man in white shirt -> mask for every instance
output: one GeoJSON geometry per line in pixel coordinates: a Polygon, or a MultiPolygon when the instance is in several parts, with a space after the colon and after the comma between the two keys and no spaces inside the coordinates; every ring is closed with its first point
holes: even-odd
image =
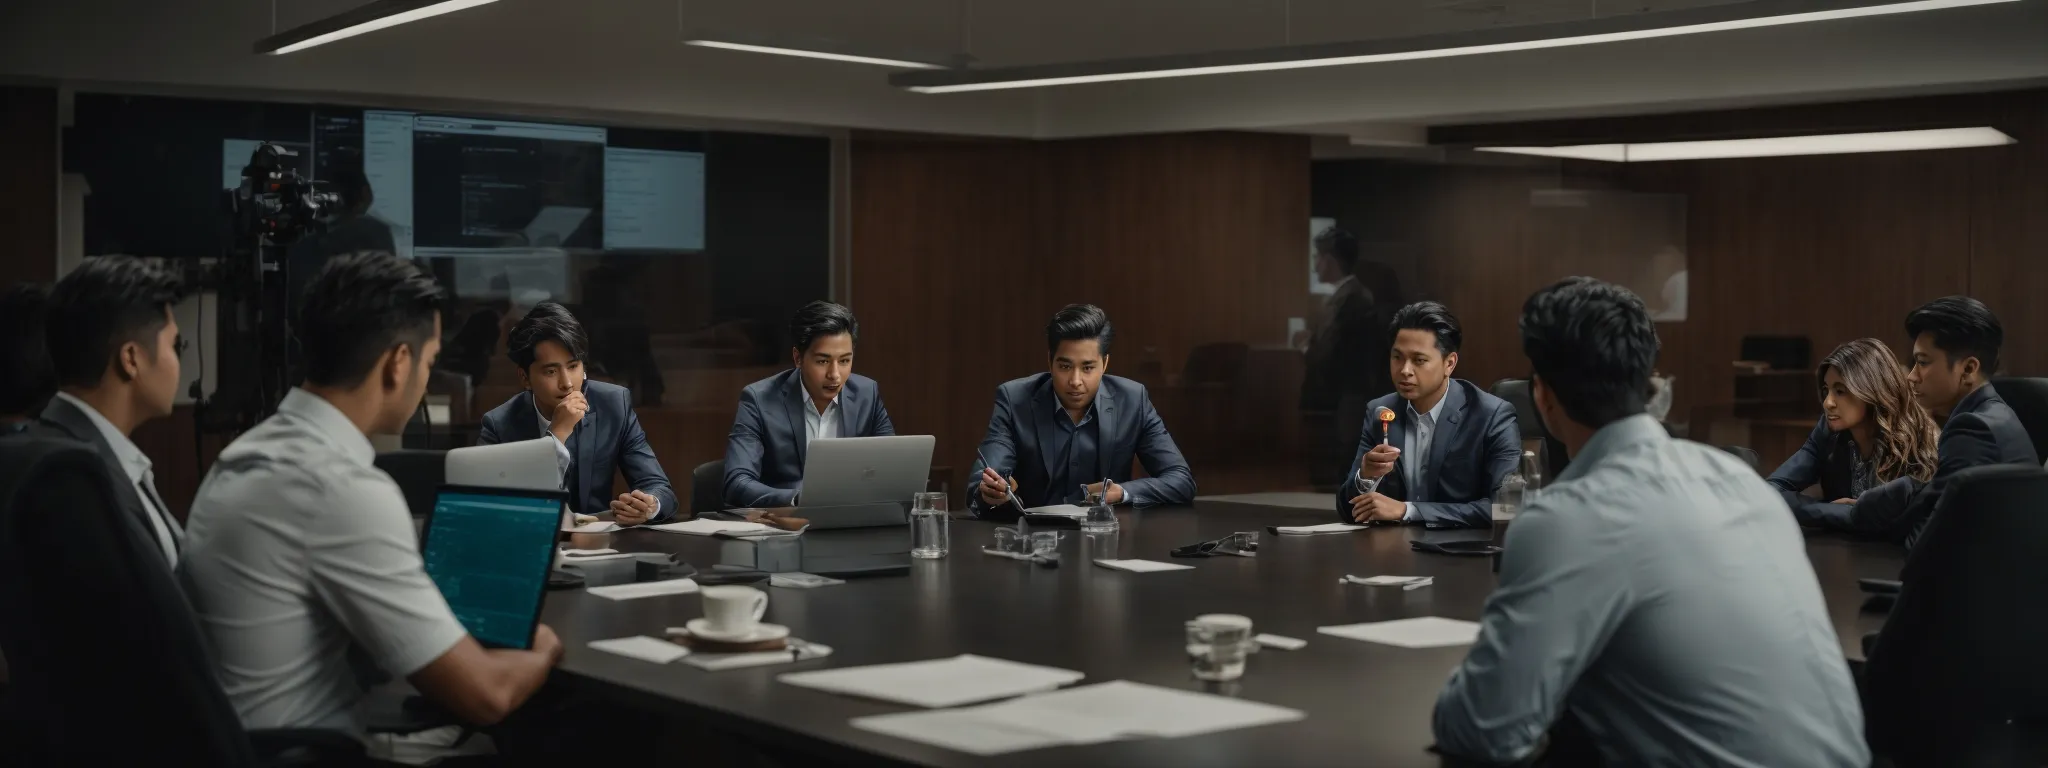
{"type": "Polygon", "coordinates": [[[171,308],[185,296],[181,278],[159,260],[119,256],[89,258],[58,282],[50,293],[45,328],[51,362],[61,389],[39,416],[42,424],[95,447],[108,464],[110,476],[120,482],[115,497],[160,550],[168,567],[177,566],[184,532],[156,490],[151,461],[128,437],[143,422],[170,415],[181,373],[180,356],[185,346],[171,308]]]}
{"type": "Polygon", "coordinates": [[[189,595],[220,663],[219,676],[244,725],[250,728],[323,728],[362,733],[354,711],[362,692],[349,656],[357,649],[385,672],[405,678],[426,697],[470,724],[496,724],[538,691],[563,650],[553,630],[539,625],[530,650],[486,650],[465,631],[423,568],[408,507],[396,482],[372,464],[374,452],[367,435],[398,433],[420,402],[439,343],[442,290],[411,263],[373,251],[332,260],[309,287],[302,303],[298,335],[306,360],[305,384],[287,395],[276,414],[233,442],[217,460],[194,500],[182,570],[189,595]]]}

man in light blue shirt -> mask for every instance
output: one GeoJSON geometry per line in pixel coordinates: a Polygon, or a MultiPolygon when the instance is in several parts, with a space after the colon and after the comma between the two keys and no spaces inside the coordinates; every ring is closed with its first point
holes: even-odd
{"type": "MultiPolygon", "coordinates": [[[[1520,322],[1524,348],[1533,365],[1532,397],[1544,424],[1568,447],[1572,460],[1568,470],[1519,516],[1508,533],[1498,589],[1486,603],[1476,644],[1441,692],[1434,714],[1434,737],[1445,754],[1494,762],[1520,761],[1541,747],[1551,727],[1569,715],[1578,724],[1602,759],[1608,765],[1865,766],[1870,762],[1859,701],[1796,524],[1775,492],[1737,459],[1704,444],[1673,439],[1643,411],[1659,341],[1642,300],[1624,289],[1587,278],[1570,278],[1530,297],[1520,322]]],[[[1551,744],[1560,759],[1568,745],[1551,744]]]]}

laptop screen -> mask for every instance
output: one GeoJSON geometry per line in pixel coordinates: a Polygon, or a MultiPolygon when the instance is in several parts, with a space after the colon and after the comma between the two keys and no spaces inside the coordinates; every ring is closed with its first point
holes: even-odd
{"type": "Polygon", "coordinates": [[[555,553],[563,500],[561,493],[448,487],[441,489],[427,527],[423,549],[425,569],[467,631],[486,647],[529,649],[555,553]]]}

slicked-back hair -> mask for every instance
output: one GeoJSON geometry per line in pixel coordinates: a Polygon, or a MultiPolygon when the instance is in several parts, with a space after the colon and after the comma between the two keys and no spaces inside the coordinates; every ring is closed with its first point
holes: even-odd
{"type": "Polygon", "coordinates": [[[1977,357],[1982,374],[1987,378],[1998,371],[2003,337],[2002,325],[1994,313],[1979,300],[1965,296],[1948,296],[1931,301],[1909,313],[1905,325],[1909,339],[1916,339],[1923,333],[1931,334],[1934,345],[1948,356],[1951,366],[1969,357],[1977,357]]]}
{"type": "Polygon", "coordinates": [[[424,343],[433,336],[446,295],[442,288],[413,262],[382,251],[366,251],[331,259],[304,291],[296,331],[306,364],[306,382],[312,385],[349,388],[363,383],[385,352],[402,344],[410,347],[418,364],[424,364],[424,343]]]}
{"type": "Polygon", "coordinates": [[[1095,339],[1099,345],[1099,354],[1103,357],[1109,356],[1114,336],[1113,326],[1104,311],[1092,304],[1073,304],[1067,306],[1054,315],[1046,330],[1049,356],[1056,354],[1060,344],[1065,341],[1095,339]]]}
{"type": "Polygon", "coordinates": [[[121,256],[100,256],[87,259],[54,285],[49,295],[44,330],[53,372],[61,386],[92,387],[99,384],[123,344],[135,341],[152,357],[157,349],[154,338],[168,322],[169,310],[187,295],[181,276],[161,260],[121,256]]]}
{"type": "Polygon", "coordinates": [[[788,331],[792,347],[800,353],[807,354],[816,339],[845,333],[857,347],[859,331],[858,321],[850,309],[842,305],[821,300],[810,302],[792,316],[788,331]]]}
{"type": "Polygon", "coordinates": [[[1421,330],[1430,332],[1435,338],[1437,348],[1441,356],[1446,357],[1459,351],[1462,341],[1461,325],[1455,315],[1439,302],[1423,301],[1404,306],[1395,313],[1390,325],[1389,336],[1396,336],[1402,330],[1421,330]]]}
{"type": "Polygon", "coordinates": [[[586,360],[589,346],[588,336],[580,322],[561,304],[550,301],[537,303],[514,327],[508,335],[508,356],[521,371],[527,371],[534,362],[539,344],[546,341],[554,341],[565,347],[572,361],[586,360]]]}

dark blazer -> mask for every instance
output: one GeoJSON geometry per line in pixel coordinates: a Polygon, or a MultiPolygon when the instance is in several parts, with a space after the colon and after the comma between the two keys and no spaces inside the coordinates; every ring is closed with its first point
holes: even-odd
{"type": "Polygon", "coordinates": [[[1305,368],[1300,406],[1307,410],[1335,411],[1344,395],[1369,396],[1374,390],[1374,372],[1386,373],[1384,335],[1384,323],[1380,323],[1374,295],[1355,276],[1342,283],[1325,304],[1322,315],[1305,354],[1305,368]]]}
{"type": "MultiPolygon", "coordinates": [[[[726,448],[722,499],[727,508],[792,506],[800,494],[808,448],[804,411],[809,406],[800,373],[793,368],[744,387],[726,448]]],[[[845,438],[896,435],[874,379],[850,374],[838,397],[839,436],[845,438]]]]}
{"type": "MultiPolygon", "coordinates": [[[[1390,474],[1381,480],[1376,492],[1396,500],[1414,502],[1417,522],[1436,526],[1483,527],[1492,525],[1491,497],[1508,475],[1518,470],[1522,451],[1514,406],[1467,381],[1452,379],[1447,386],[1446,398],[1427,459],[1432,481],[1427,501],[1414,501],[1414,492],[1406,487],[1406,463],[1414,458],[1403,454],[1390,474]]],[[[1408,403],[1396,393],[1371,401],[1361,433],[1360,443],[1335,498],[1338,519],[1351,523],[1352,500],[1359,495],[1358,467],[1366,453],[1385,438],[1395,447],[1402,447],[1408,436],[1408,403]],[[1382,435],[1383,425],[1371,416],[1381,407],[1393,409],[1399,416],[1382,435]]]]}
{"type": "MultiPolygon", "coordinates": [[[[1135,505],[1191,504],[1197,489],[1191,470],[1149,399],[1146,387],[1129,379],[1104,374],[1095,399],[1099,475],[1089,478],[1097,482],[1105,476],[1124,488],[1128,503],[1135,505]],[[1132,466],[1134,456],[1150,477],[1133,479],[1132,466]]],[[[968,493],[972,510],[982,513],[978,492],[983,456],[995,463],[998,471],[1010,469],[1019,488],[1018,498],[1027,508],[1062,503],[1068,490],[1049,488],[1056,458],[1040,450],[1044,436],[1060,429],[1055,419],[1068,418],[1053,394],[1050,373],[1042,373],[1000,384],[986,436],[971,471],[968,493]]]]}
{"type": "Polygon", "coordinates": [[[1839,514],[1844,505],[1831,504],[1832,500],[1851,497],[1855,452],[1846,432],[1835,432],[1829,429],[1823,415],[1800,449],[1777,468],[1767,480],[1779,492],[1802,525],[1823,526],[1828,517],[1839,514]],[[1817,500],[1802,494],[1803,490],[1817,483],[1822,487],[1821,498],[1817,500]]]}
{"type": "Polygon", "coordinates": [[[2000,464],[2042,466],[2030,437],[2016,415],[1989,383],[1960,400],[1945,422],[1937,444],[1938,466],[1931,481],[1923,483],[1910,477],[1899,478],[1869,490],[1852,505],[1823,505],[1819,524],[1900,542],[1910,549],[1924,530],[1950,479],[1967,468],[2000,464]]]}
{"type": "MultiPolygon", "coordinates": [[[[650,522],[670,521],[677,513],[676,498],[670,483],[648,442],[632,406],[631,390],[608,383],[586,380],[582,389],[590,407],[573,431],[569,442],[581,497],[569,500],[576,512],[594,514],[608,510],[612,495],[614,471],[622,472],[632,488],[648,494],[659,500],[660,510],[650,522]]],[[[477,443],[482,445],[538,439],[545,436],[530,391],[524,391],[484,415],[477,443]]]]}
{"type": "MultiPolygon", "coordinates": [[[[39,428],[50,430],[50,434],[70,438],[91,447],[101,458],[115,486],[114,497],[122,511],[138,523],[152,545],[152,550],[162,557],[162,549],[157,544],[149,509],[142,500],[140,490],[135,483],[129,483],[127,471],[88,414],[61,398],[52,398],[39,417],[39,427],[29,428],[32,434],[39,428]]],[[[183,527],[174,519],[164,521],[178,547],[182,551],[183,541],[183,527]]]]}

